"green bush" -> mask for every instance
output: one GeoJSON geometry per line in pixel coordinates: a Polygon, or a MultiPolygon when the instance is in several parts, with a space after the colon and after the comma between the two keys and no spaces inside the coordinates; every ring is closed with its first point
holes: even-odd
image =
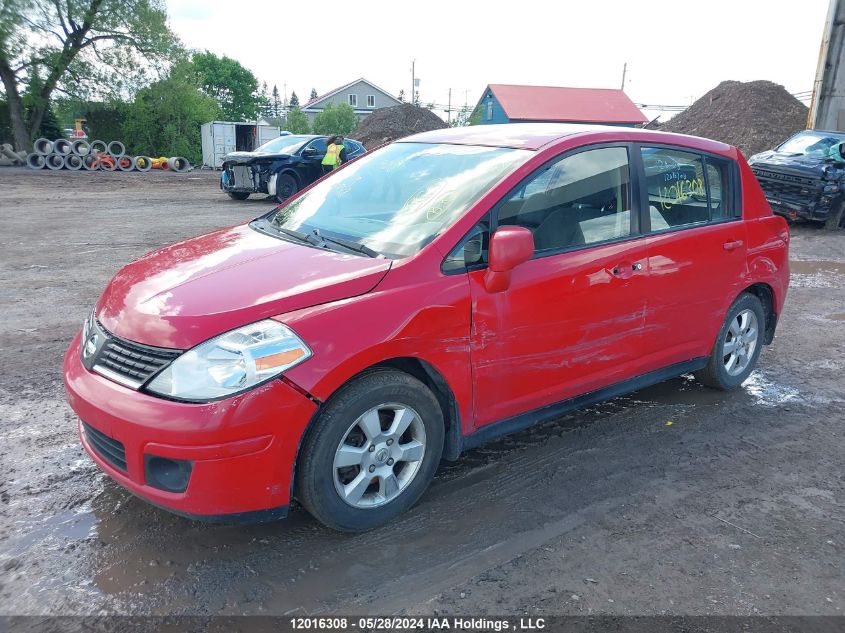
{"type": "Polygon", "coordinates": [[[193,74],[177,66],[168,78],[154,83],[138,92],[133,103],[129,106],[123,130],[123,140],[130,153],[152,156],[183,156],[194,164],[201,164],[201,124],[220,117],[220,108],[214,99],[201,92],[193,74]]]}
{"type": "Polygon", "coordinates": [[[359,125],[359,120],[352,107],[347,104],[343,103],[338,105],[331,104],[327,104],[322,112],[317,114],[314,119],[313,126],[313,133],[321,135],[329,135],[338,134],[346,136],[359,125]]]}

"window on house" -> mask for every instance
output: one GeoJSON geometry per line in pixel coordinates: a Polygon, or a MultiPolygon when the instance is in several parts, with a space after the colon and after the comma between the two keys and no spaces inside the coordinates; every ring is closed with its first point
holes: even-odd
{"type": "Polygon", "coordinates": [[[487,105],[487,117],[486,115],[487,120],[492,120],[493,116],[493,104],[492,100],[488,100],[487,105]]]}
{"type": "Polygon", "coordinates": [[[620,147],[610,147],[585,151],[565,157],[550,164],[524,182],[499,208],[499,225],[514,225],[526,227],[533,232],[536,252],[566,249],[631,236],[631,196],[627,149],[620,147]]]}
{"type": "Polygon", "coordinates": [[[357,94],[349,94],[348,97],[348,104],[353,107],[357,107],[357,94]]]}
{"type": "Polygon", "coordinates": [[[375,106],[375,96],[373,95],[367,95],[367,107],[370,108],[374,108],[375,106]]]}

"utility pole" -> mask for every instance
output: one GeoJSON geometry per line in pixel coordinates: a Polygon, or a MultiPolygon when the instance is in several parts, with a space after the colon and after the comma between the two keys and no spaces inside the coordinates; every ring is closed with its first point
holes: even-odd
{"type": "Polygon", "coordinates": [[[415,59],[412,59],[411,70],[412,86],[410,94],[411,102],[413,105],[415,102],[415,98],[414,98],[416,86],[415,75],[415,59]]]}
{"type": "Polygon", "coordinates": [[[841,0],[831,0],[822,39],[811,105],[808,115],[808,128],[832,131],[845,131],[845,2],[841,0]]]}
{"type": "Polygon", "coordinates": [[[621,89],[624,90],[625,86],[626,75],[627,67],[627,63],[626,61],[623,65],[623,71],[622,76],[621,89]]]}
{"type": "Polygon", "coordinates": [[[451,88],[449,88],[448,95],[447,116],[447,124],[451,124],[451,92],[452,92],[451,88]]]}

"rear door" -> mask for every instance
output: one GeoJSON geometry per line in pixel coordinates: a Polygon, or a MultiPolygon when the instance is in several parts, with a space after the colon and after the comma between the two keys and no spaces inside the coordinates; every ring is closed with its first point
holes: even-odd
{"type": "Polygon", "coordinates": [[[496,294],[485,290],[483,268],[469,272],[472,300],[471,354],[475,387],[476,422],[479,426],[542,407],[636,375],[638,362],[636,355],[643,327],[646,304],[645,240],[638,235],[638,215],[631,211],[637,197],[631,182],[626,145],[584,149],[551,162],[523,182],[493,210],[498,225],[518,225],[530,229],[535,237],[535,258],[513,270],[510,289],[496,294]]]}
{"type": "Polygon", "coordinates": [[[647,235],[649,279],[648,284],[648,308],[641,352],[647,371],[708,355],[730,304],[743,288],[746,270],[746,245],[745,226],[742,222],[736,165],[733,161],[681,148],[654,145],[641,147],[642,176],[646,186],[642,188],[644,214],[641,222],[647,235]]]}

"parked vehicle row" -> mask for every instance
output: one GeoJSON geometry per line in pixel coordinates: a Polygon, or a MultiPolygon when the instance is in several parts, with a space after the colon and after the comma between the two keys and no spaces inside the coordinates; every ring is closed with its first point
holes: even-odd
{"type": "MultiPolygon", "coordinates": [[[[785,219],[773,216],[760,185],[738,149],[713,141],[644,130],[564,125],[516,124],[439,130],[409,137],[362,156],[254,221],[160,249],[119,270],[66,353],[64,379],[85,449],[104,471],[135,494],[173,512],[209,520],[263,520],[285,516],[295,496],[318,520],[338,530],[361,531],[386,523],[412,506],[425,491],[442,459],[455,460],[468,448],[573,410],[689,372],[716,389],[736,389],[754,369],[763,345],[771,343],[787,292],[789,235],[785,219]]],[[[316,139],[283,137],[271,155],[305,162],[316,139]]]]}

